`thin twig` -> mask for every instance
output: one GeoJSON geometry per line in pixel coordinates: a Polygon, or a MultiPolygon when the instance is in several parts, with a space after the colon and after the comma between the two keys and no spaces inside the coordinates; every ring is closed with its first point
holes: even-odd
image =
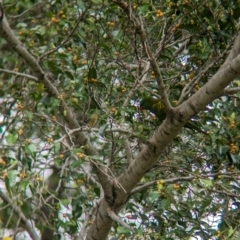
{"type": "Polygon", "coordinates": [[[35,77],[31,75],[27,74],[14,71],[10,70],[2,69],[0,67],[0,72],[3,72],[11,74],[18,76],[20,76],[36,81],[37,81],[39,80],[35,77]]]}
{"type": "MultiPolygon", "coordinates": [[[[221,173],[217,172],[219,173],[210,174],[198,175],[183,177],[178,177],[162,180],[165,182],[162,184],[167,184],[184,181],[190,181],[194,179],[208,179],[217,176],[221,175],[224,178],[230,179],[235,178],[232,176],[232,172],[231,174],[229,173],[223,174],[225,173],[221,173]]],[[[149,188],[150,187],[156,185],[157,183],[160,179],[158,179],[136,187],[136,188],[132,190],[131,194],[135,194],[149,188]]],[[[240,178],[236,179],[239,180],[239,179],[240,178]]],[[[238,176],[238,173],[237,174],[238,176]]]]}
{"type": "Polygon", "coordinates": [[[38,3],[37,3],[33,5],[29,8],[20,14],[15,16],[9,15],[7,16],[9,17],[15,20],[15,21],[18,20],[20,19],[18,18],[23,18],[27,13],[32,11],[35,7],[38,7],[38,5],[43,6],[47,4],[47,2],[40,2],[38,3]]]}
{"type": "Polygon", "coordinates": [[[71,38],[79,25],[81,21],[86,13],[88,9],[88,7],[81,15],[79,12],[79,16],[74,27],[68,35],[58,46],[53,49],[52,49],[45,53],[41,56],[38,58],[38,62],[40,62],[45,58],[55,52],[61,47],[68,43],[71,39],[71,38]]]}
{"type": "MultiPolygon", "coordinates": [[[[0,23],[0,35],[7,41],[9,45],[14,51],[18,53],[20,57],[24,60],[27,65],[38,79],[38,80],[44,84],[49,95],[54,97],[60,99],[61,103],[61,112],[65,118],[65,119],[68,124],[69,128],[73,129],[79,127],[79,124],[74,113],[65,101],[56,87],[52,83],[52,82],[36,60],[29,52],[24,46],[20,40],[16,37],[14,33],[10,27],[6,17],[3,17],[3,19],[0,23]]],[[[76,138],[78,142],[81,146],[88,146],[85,149],[86,153],[91,156],[98,156],[98,152],[96,148],[92,144],[87,136],[81,132],[76,132],[76,138]]],[[[105,191],[109,191],[110,188],[106,188],[109,186],[110,182],[106,176],[105,169],[101,166],[98,166],[96,173],[105,191]],[[103,168],[100,172],[99,169],[101,167],[103,168]]],[[[98,165],[95,162],[94,166],[98,165]]]]}
{"type": "Polygon", "coordinates": [[[130,230],[130,231],[134,231],[134,229],[125,222],[118,216],[117,216],[115,212],[114,212],[109,208],[108,207],[107,212],[108,216],[113,220],[120,224],[121,226],[126,228],[130,230]]]}
{"type": "Polygon", "coordinates": [[[34,240],[40,240],[39,236],[38,235],[34,229],[33,226],[31,226],[27,219],[19,207],[13,203],[13,202],[0,188],[0,198],[6,203],[10,205],[15,215],[19,217],[21,220],[21,222],[24,226],[26,230],[32,238],[34,240]]]}
{"type": "Polygon", "coordinates": [[[172,109],[172,107],[169,101],[166,89],[163,80],[159,66],[159,65],[154,55],[151,50],[149,43],[148,44],[147,34],[146,30],[144,26],[143,19],[141,16],[135,14],[132,10],[130,4],[122,0],[113,0],[113,2],[114,2],[120,6],[127,15],[133,24],[134,27],[136,32],[139,36],[143,47],[148,57],[148,59],[155,74],[155,76],[158,86],[159,91],[161,98],[162,101],[165,106],[167,112],[172,109]]]}

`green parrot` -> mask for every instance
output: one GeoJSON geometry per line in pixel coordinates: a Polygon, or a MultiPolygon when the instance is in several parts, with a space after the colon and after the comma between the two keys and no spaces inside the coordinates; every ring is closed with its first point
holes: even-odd
{"type": "MultiPolygon", "coordinates": [[[[141,100],[140,105],[140,110],[148,110],[156,116],[161,122],[165,119],[167,115],[164,104],[162,103],[160,99],[156,99],[152,97],[145,97],[141,100]]],[[[203,131],[199,128],[193,123],[191,122],[189,122],[185,124],[184,127],[191,129],[193,129],[199,132],[206,134],[207,133],[203,131]]]]}

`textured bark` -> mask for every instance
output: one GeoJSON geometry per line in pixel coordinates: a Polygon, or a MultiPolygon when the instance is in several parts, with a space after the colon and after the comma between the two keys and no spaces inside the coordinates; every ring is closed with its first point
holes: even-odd
{"type": "Polygon", "coordinates": [[[102,239],[106,239],[110,230],[112,223],[111,217],[110,219],[107,214],[107,209],[110,207],[104,198],[100,203],[98,209],[94,223],[91,227],[86,238],[86,240],[93,240],[102,239]]]}
{"type": "MultiPolygon", "coordinates": [[[[113,211],[118,212],[125,202],[133,189],[144,175],[155,163],[160,155],[171,141],[175,138],[189,119],[201,111],[205,109],[207,105],[217,98],[224,90],[236,77],[240,76],[240,60],[239,35],[238,35],[233,46],[232,50],[229,55],[236,57],[228,57],[227,59],[232,59],[225,62],[223,66],[216,73],[202,88],[186,101],[171,111],[165,120],[150,139],[149,144],[144,146],[142,150],[138,155],[117,179],[119,183],[123,188],[113,188],[116,196],[111,207],[113,211]]],[[[105,239],[107,235],[106,231],[110,231],[110,221],[108,217],[103,217],[103,213],[107,211],[108,206],[103,198],[99,206],[95,221],[88,233],[88,239],[105,239]]]]}
{"type": "MultiPolygon", "coordinates": [[[[49,95],[50,96],[58,98],[59,94],[60,95],[57,89],[52,83],[48,76],[43,70],[36,59],[30,53],[23,45],[21,41],[16,37],[10,27],[6,17],[3,17],[0,22],[0,36],[4,38],[8,44],[11,49],[19,55],[19,56],[26,64],[36,77],[38,82],[43,83],[46,88],[49,95]]],[[[110,196],[108,197],[111,198],[111,191],[109,191],[111,185],[111,181],[109,180],[108,175],[106,169],[101,165],[96,162],[93,166],[96,173],[106,196],[110,196]]],[[[87,137],[83,132],[78,131],[74,134],[77,140],[77,145],[84,146],[84,149],[87,155],[92,156],[97,156],[98,153],[87,137]]],[[[62,100],[61,104],[63,105],[61,110],[66,122],[67,122],[70,129],[74,129],[79,128],[79,125],[76,116],[64,101],[62,100]]],[[[53,236],[53,232],[49,229],[47,229],[47,233],[42,236],[53,236]]]]}
{"type": "MultiPolygon", "coordinates": [[[[134,160],[131,159],[131,153],[128,153],[130,159],[129,164],[120,176],[113,181],[108,177],[106,168],[99,165],[94,169],[99,179],[101,185],[104,191],[104,196],[98,205],[94,222],[89,229],[86,239],[89,240],[106,239],[111,228],[113,220],[106,214],[110,208],[116,215],[124,204],[125,204],[134,188],[147,171],[151,169],[158,159],[160,155],[178,134],[184,125],[188,122],[190,118],[206,108],[206,106],[222,94],[225,89],[236,77],[240,76],[240,34],[236,36],[235,42],[225,62],[210,80],[198,91],[194,95],[177,107],[172,109],[168,100],[161,73],[159,66],[147,42],[147,36],[140,18],[133,16],[127,3],[121,0],[114,0],[124,11],[128,16],[140,37],[142,45],[145,50],[152,68],[155,73],[159,88],[159,91],[168,107],[169,112],[167,117],[160,127],[156,131],[139,153],[134,160]]],[[[58,97],[59,93],[39,64],[37,60],[32,56],[12,32],[5,17],[0,24],[0,35],[6,40],[8,44],[25,62],[37,78],[39,82],[42,82],[46,88],[49,95],[58,97]]],[[[98,154],[86,135],[81,132],[76,132],[76,137],[79,145],[84,147],[87,155],[92,156],[98,154]]],[[[63,115],[70,129],[77,129],[79,125],[74,114],[64,101],[62,101],[62,112],[68,113],[63,115]]],[[[54,236],[50,228],[46,230],[41,239],[50,239],[54,236]]]]}

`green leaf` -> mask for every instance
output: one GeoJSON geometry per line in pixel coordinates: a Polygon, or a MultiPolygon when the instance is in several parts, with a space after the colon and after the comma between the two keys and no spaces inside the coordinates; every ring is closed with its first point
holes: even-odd
{"type": "Polygon", "coordinates": [[[172,202],[170,199],[162,199],[160,203],[160,208],[164,210],[168,208],[172,202]]]}
{"type": "Polygon", "coordinates": [[[21,22],[17,24],[16,27],[19,28],[27,28],[29,26],[25,23],[21,22]]]}
{"type": "Polygon", "coordinates": [[[10,187],[14,186],[16,184],[16,180],[18,175],[18,171],[15,170],[11,170],[7,172],[7,177],[9,181],[9,183],[8,183],[10,187]]]}
{"type": "Polygon", "coordinates": [[[201,179],[200,182],[201,182],[208,187],[214,186],[213,185],[213,181],[208,179],[201,179]]]}
{"type": "Polygon", "coordinates": [[[130,230],[126,228],[120,226],[120,227],[117,228],[117,232],[121,234],[129,234],[130,232],[130,230]]]}
{"type": "Polygon", "coordinates": [[[88,74],[88,79],[94,79],[92,78],[97,79],[97,73],[96,68],[92,67],[94,68],[90,68],[88,74]]]}
{"type": "Polygon", "coordinates": [[[79,159],[74,161],[73,161],[70,166],[72,168],[70,169],[75,169],[80,167],[83,163],[83,161],[79,159]]]}
{"type": "Polygon", "coordinates": [[[155,200],[159,198],[160,195],[158,191],[151,191],[149,194],[148,199],[150,202],[154,202],[155,200]]]}
{"type": "Polygon", "coordinates": [[[39,34],[43,36],[46,32],[46,27],[44,26],[37,26],[36,29],[37,30],[36,33],[39,34]]]}
{"type": "Polygon", "coordinates": [[[8,177],[9,176],[7,176],[4,181],[5,183],[6,188],[9,193],[11,193],[10,181],[8,177]]]}
{"type": "Polygon", "coordinates": [[[32,159],[27,156],[26,156],[22,158],[22,162],[24,166],[25,167],[30,171],[31,171],[32,165],[32,159]]]}
{"type": "Polygon", "coordinates": [[[117,30],[113,30],[115,31],[111,31],[113,32],[111,33],[113,37],[116,37],[119,33],[121,31],[117,30]]]}
{"type": "Polygon", "coordinates": [[[94,190],[95,194],[99,197],[100,197],[100,191],[99,187],[95,187],[94,190]]]}
{"type": "Polygon", "coordinates": [[[84,151],[80,148],[75,148],[70,151],[75,154],[79,152],[83,152],[84,151]]]}
{"type": "Polygon", "coordinates": [[[94,3],[98,3],[96,4],[101,3],[102,3],[102,0],[90,0],[94,3]]]}
{"type": "Polygon", "coordinates": [[[54,141],[54,152],[57,154],[59,152],[61,145],[60,143],[55,143],[54,141]]]}
{"type": "Polygon", "coordinates": [[[87,156],[90,158],[94,160],[101,160],[103,159],[99,156],[87,156]]]}
{"type": "Polygon", "coordinates": [[[32,119],[33,117],[33,116],[32,112],[30,112],[26,110],[24,112],[30,121],[32,119]]]}
{"type": "Polygon", "coordinates": [[[10,132],[6,137],[6,139],[7,143],[11,145],[15,143],[18,138],[18,136],[17,132],[12,134],[10,132]]]}
{"type": "Polygon", "coordinates": [[[36,91],[37,93],[41,93],[44,92],[45,88],[44,90],[44,84],[42,83],[38,83],[36,86],[36,91]]]}
{"type": "Polygon", "coordinates": [[[234,230],[231,226],[228,230],[228,237],[231,237],[233,235],[234,231],[234,230]]]}
{"type": "Polygon", "coordinates": [[[76,219],[80,217],[82,213],[83,209],[81,203],[81,202],[78,198],[74,198],[72,201],[72,213],[74,218],[76,219]]]}
{"type": "Polygon", "coordinates": [[[105,124],[99,127],[99,134],[102,135],[103,135],[103,134],[109,125],[110,124],[105,124]]]}
{"type": "Polygon", "coordinates": [[[19,190],[22,190],[24,193],[26,191],[29,185],[29,181],[27,180],[21,180],[18,185],[19,190]]]}
{"type": "Polygon", "coordinates": [[[70,201],[70,199],[62,199],[61,202],[61,204],[65,206],[69,205],[70,201]]]}
{"type": "Polygon", "coordinates": [[[138,5],[137,11],[138,9],[138,12],[142,14],[146,14],[147,17],[148,13],[152,14],[152,12],[150,10],[150,6],[151,5],[147,4],[142,3],[139,7],[138,5]]]}
{"type": "Polygon", "coordinates": [[[230,153],[230,155],[232,159],[234,166],[236,166],[239,170],[240,168],[240,156],[235,154],[230,153]]]}
{"type": "Polygon", "coordinates": [[[229,146],[224,146],[220,145],[219,147],[219,151],[220,155],[224,155],[229,149],[229,146]]]}
{"type": "Polygon", "coordinates": [[[235,119],[235,112],[231,113],[231,115],[229,116],[229,120],[232,121],[236,120],[235,119]]]}
{"type": "Polygon", "coordinates": [[[26,152],[32,156],[35,156],[35,154],[37,150],[35,145],[31,143],[32,144],[26,144],[25,147],[26,152]]]}

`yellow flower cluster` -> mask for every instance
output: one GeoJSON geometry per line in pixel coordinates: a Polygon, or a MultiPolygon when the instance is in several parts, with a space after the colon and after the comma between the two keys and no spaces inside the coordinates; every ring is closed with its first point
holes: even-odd
{"type": "Polygon", "coordinates": [[[159,18],[160,18],[164,15],[162,11],[161,10],[157,10],[156,17],[159,18]]]}

